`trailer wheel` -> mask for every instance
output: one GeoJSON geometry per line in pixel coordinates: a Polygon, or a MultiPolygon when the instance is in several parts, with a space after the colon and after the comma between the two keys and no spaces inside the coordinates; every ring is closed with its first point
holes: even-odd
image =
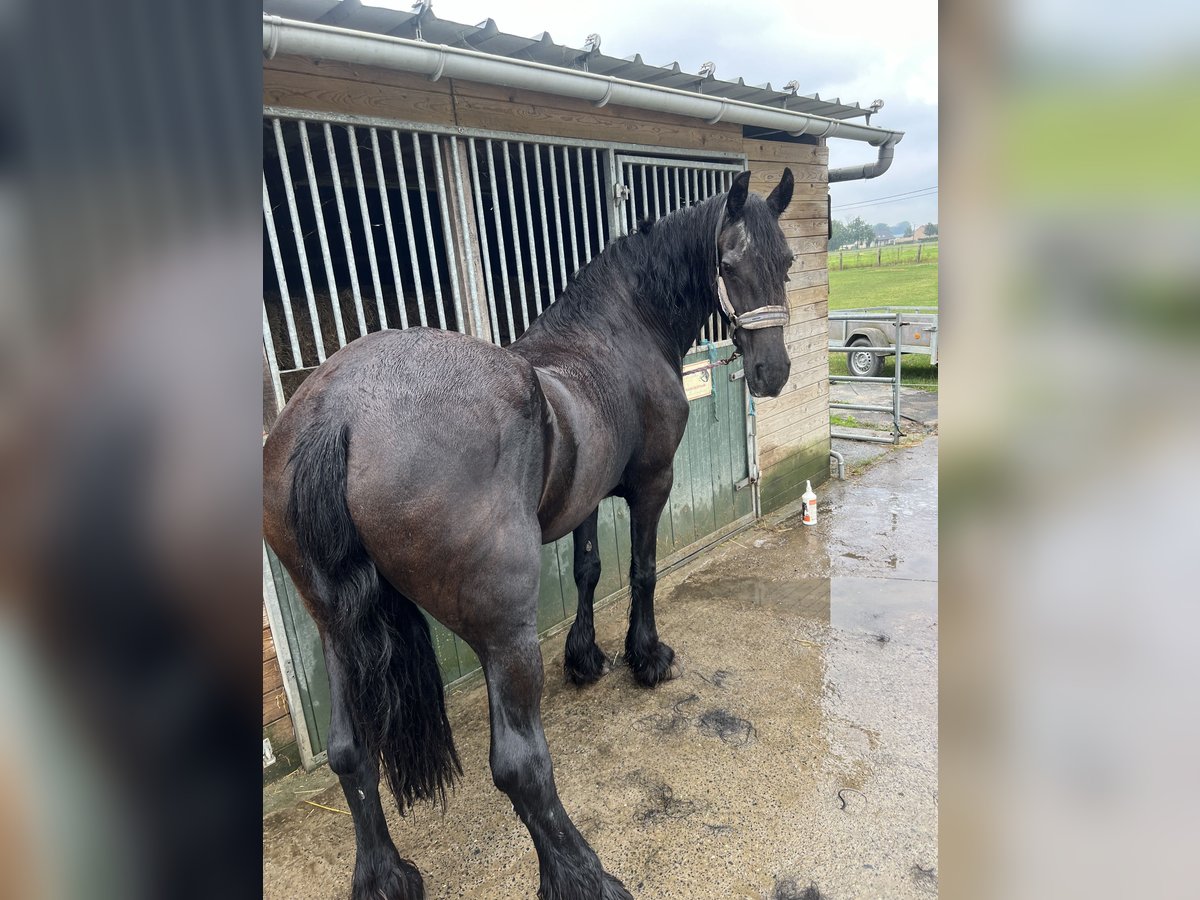
{"type": "MultiPolygon", "coordinates": [[[[883,355],[867,352],[849,352],[847,356],[847,366],[851,375],[862,377],[878,377],[882,370],[883,364],[883,355]]],[[[860,337],[852,341],[850,346],[871,346],[868,340],[860,337]]]]}

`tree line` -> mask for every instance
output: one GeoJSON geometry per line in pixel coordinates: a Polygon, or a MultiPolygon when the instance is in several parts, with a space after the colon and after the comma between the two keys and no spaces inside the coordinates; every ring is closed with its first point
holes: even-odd
{"type": "MultiPolygon", "coordinates": [[[[831,236],[829,242],[829,250],[836,250],[849,245],[860,244],[870,247],[880,240],[898,236],[895,230],[903,228],[899,233],[905,237],[912,237],[914,228],[907,222],[903,222],[894,227],[881,223],[871,226],[860,217],[845,222],[835,220],[831,221],[831,236]]],[[[928,223],[924,226],[926,236],[937,236],[938,232],[936,224],[928,223]]]]}

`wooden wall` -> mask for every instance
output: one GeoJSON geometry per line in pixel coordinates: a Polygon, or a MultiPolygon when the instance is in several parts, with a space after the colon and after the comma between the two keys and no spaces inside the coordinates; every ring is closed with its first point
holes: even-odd
{"type": "Polygon", "coordinates": [[[743,145],[752,175],[751,190],[764,195],[777,185],[785,166],[791,168],[796,182],[791,205],[781,218],[781,226],[796,257],[789,274],[788,299],[792,320],[785,330],[785,338],[793,364],[788,384],[778,398],[756,401],[762,508],[768,512],[800,497],[807,479],[818,482],[827,478],[830,443],[828,396],[828,298],[827,243],[828,148],[809,145],[748,140],[743,145]]]}
{"type": "Polygon", "coordinates": [[[297,769],[301,763],[293,725],[283,688],[282,675],[264,605],[263,614],[263,737],[271,740],[276,763],[264,772],[264,782],[297,769]]]}
{"type": "Polygon", "coordinates": [[[586,101],[448,78],[433,82],[423,77],[342,63],[315,61],[294,57],[279,57],[263,64],[264,104],[327,112],[344,113],[409,121],[561,137],[622,142],[670,148],[733,152],[742,151],[742,128],[736,125],[709,126],[697,120],[611,105],[599,108],[586,101]]]}

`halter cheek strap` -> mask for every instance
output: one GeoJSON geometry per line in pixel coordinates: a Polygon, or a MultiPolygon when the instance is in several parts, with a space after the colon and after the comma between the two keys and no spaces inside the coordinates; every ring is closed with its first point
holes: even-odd
{"type": "Polygon", "coordinates": [[[720,273],[720,261],[719,238],[725,219],[725,209],[723,205],[718,219],[715,242],[717,292],[719,306],[730,325],[730,339],[738,329],[751,330],[786,326],[790,320],[790,312],[788,307],[779,305],[764,305],[740,314],[735,311],[728,297],[723,278],[720,273]]]}

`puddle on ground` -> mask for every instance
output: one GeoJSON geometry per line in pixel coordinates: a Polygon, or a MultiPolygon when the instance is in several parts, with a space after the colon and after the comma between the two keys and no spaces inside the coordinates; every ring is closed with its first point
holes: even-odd
{"type": "Polygon", "coordinates": [[[834,629],[872,635],[880,645],[896,641],[932,641],[937,617],[937,583],[896,579],[845,576],[800,578],[778,581],[739,574],[710,575],[702,572],[695,575],[679,586],[680,597],[692,601],[708,601],[771,607],[778,611],[827,625],[834,629]]]}

